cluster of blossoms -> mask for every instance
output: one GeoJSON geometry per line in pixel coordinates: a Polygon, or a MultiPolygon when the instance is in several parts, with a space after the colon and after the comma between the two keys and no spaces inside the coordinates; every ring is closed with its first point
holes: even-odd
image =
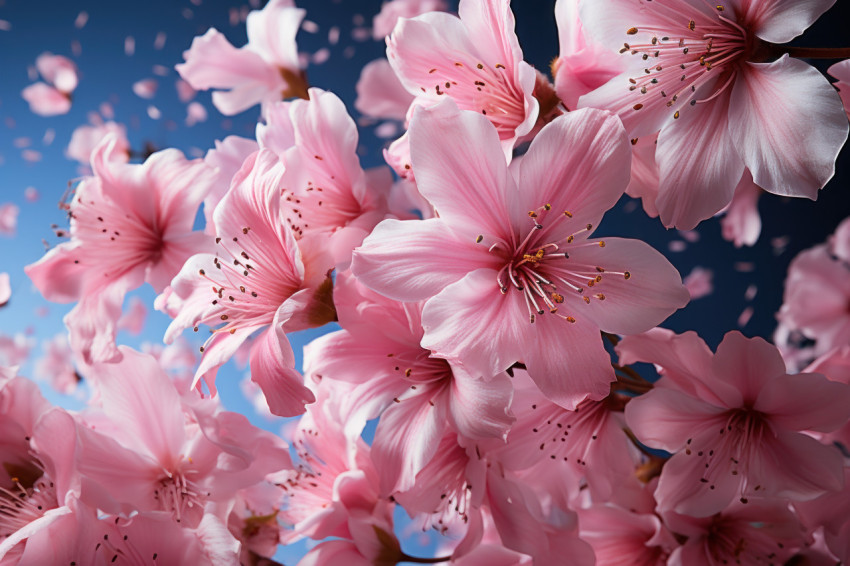
{"type": "MultiPolygon", "coordinates": [[[[691,298],[678,272],[662,254],[640,240],[592,235],[605,214],[628,192],[665,226],[686,230],[725,210],[724,234],[739,246],[757,240],[759,192],[814,198],[831,177],[849,126],[840,95],[824,76],[782,46],[811,25],[835,1],[737,0],[557,0],[561,46],[549,79],[523,60],[509,0],[461,0],[455,16],[442,1],[392,0],[376,19],[374,33],[386,37],[387,57],[364,68],[356,107],[365,115],[404,122],[405,132],[385,149],[386,166],[364,170],[358,157],[358,128],[336,94],[310,86],[294,40],[306,12],[288,0],[273,0],[247,16],[248,44],[237,49],[215,28],[194,40],[177,70],[192,90],[216,89],[212,103],[227,116],[262,104],[254,139],[228,136],[199,160],[167,148],[134,163],[122,126],[100,120],[77,132],[68,153],[91,167],[62,204],[70,220],[66,239],[25,270],[45,299],[76,304],[65,318],[68,334],[41,370],[70,387],[84,378],[95,393],[87,409],[73,413],[50,404],[13,368],[0,369],[0,564],[271,564],[280,545],[314,539],[299,565],[391,565],[403,562],[475,565],[824,564],[850,561],[850,266],[850,220],[825,244],[801,253],[790,268],[776,345],[729,331],[714,352],[694,331],[681,334],[657,327],[691,298]],[[247,360],[252,381],[275,416],[296,417],[285,440],[220,407],[215,375],[233,358],[247,360]],[[158,295],[153,307],[172,318],[161,346],[143,354],[115,342],[120,329],[133,329],[146,306],[124,307],[125,295],[147,282],[158,295]],[[398,507],[439,540],[435,557],[408,556],[393,525],[398,507]],[[300,372],[287,333],[335,322],[339,327],[308,344],[300,372]],[[193,331],[206,337],[197,359],[181,340],[193,331]],[[653,363],[660,377],[648,380],[631,365],[653,363]],[[364,428],[377,418],[372,440],[364,441],[364,428]]],[[[76,83],[75,70],[54,58],[37,64],[65,105],[76,83]]]]}

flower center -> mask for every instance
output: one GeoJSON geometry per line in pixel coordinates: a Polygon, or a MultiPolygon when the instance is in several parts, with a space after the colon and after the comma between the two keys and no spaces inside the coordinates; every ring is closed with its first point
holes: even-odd
{"type": "Polygon", "coordinates": [[[647,96],[631,107],[636,112],[648,106],[663,104],[672,109],[674,119],[679,119],[681,108],[709,102],[728,90],[736,75],[738,63],[746,59],[752,47],[747,30],[725,15],[723,5],[715,5],[716,15],[712,17],[700,11],[692,19],[685,20],[682,15],[684,6],[674,6],[675,1],[658,1],[647,5],[654,8],[655,25],[637,26],[626,30],[627,35],[640,37],[637,42],[626,42],[620,52],[638,56],[647,63],[642,75],[629,79],[629,90],[647,96]]]}
{"type": "Polygon", "coordinates": [[[163,474],[158,481],[158,485],[154,492],[154,498],[158,501],[161,508],[166,511],[171,512],[177,522],[181,522],[183,518],[188,512],[202,508],[204,499],[210,494],[203,491],[191,480],[186,477],[192,472],[177,470],[173,471],[165,470],[163,474]]]}
{"type": "MultiPolygon", "coordinates": [[[[628,279],[632,276],[629,271],[609,271],[602,267],[586,265],[571,261],[567,247],[573,249],[590,246],[605,248],[604,240],[590,242],[582,241],[593,229],[593,224],[587,224],[572,232],[561,229],[560,223],[569,221],[574,217],[570,211],[554,212],[550,204],[545,204],[535,210],[529,211],[528,216],[533,223],[526,235],[519,243],[508,246],[501,240],[490,246],[489,252],[501,254],[506,261],[497,274],[496,281],[502,294],[507,294],[513,290],[523,295],[528,311],[530,323],[534,323],[537,317],[548,312],[570,323],[576,323],[575,315],[559,312],[563,307],[566,295],[580,296],[584,303],[590,304],[592,300],[602,301],[606,298],[603,292],[592,292],[603,280],[603,274],[616,274],[628,279]]],[[[476,239],[477,244],[485,240],[483,234],[476,239]]]]}
{"type": "Polygon", "coordinates": [[[26,487],[19,478],[12,477],[13,487],[9,488],[0,488],[0,539],[7,537],[32,522],[42,517],[46,511],[57,507],[57,498],[53,482],[42,476],[30,487],[26,487]]]}

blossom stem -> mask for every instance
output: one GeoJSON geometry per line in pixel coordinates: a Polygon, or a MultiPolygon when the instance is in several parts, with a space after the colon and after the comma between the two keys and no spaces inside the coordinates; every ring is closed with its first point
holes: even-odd
{"type": "Polygon", "coordinates": [[[410,556],[402,552],[399,562],[410,562],[422,564],[435,564],[443,562],[447,562],[451,560],[451,556],[428,558],[410,556]]]}
{"type": "Polygon", "coordinates": [[[774,46],[780,54],[787,54],[792,57],[798,58],[819,59],[845,59],[850,58],[850,48],[816,48],[788,46],[774,46]]]}

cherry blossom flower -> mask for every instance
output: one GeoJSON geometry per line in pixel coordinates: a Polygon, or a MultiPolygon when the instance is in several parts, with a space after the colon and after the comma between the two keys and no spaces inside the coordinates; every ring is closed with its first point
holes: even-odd
{"type": "Polygon", "coordinates": [[[17,333],[13,336],[9,336],[0,334],[0,367],[5,366],[7,367],[18,366],[26,362],[30,352],[34,345],[35,340],[21,333],[17,333]]]}
{"type": "Polygon", "coordinates": [[[124,294],[147,281],[158,291],[162,291],[190,255],[202,247],[205,239],[202,233],[192,231],[195,212],[208,190],[213,175],[201,161],[187,161],[181,152],[171,149],[153,154],[143,165],[127,164],[110,156],[121,148],[115,137],[109,137],[96,149],[92,159],[93,176],[80,182],[67,209],[71,219],[70,240],[55,247],[37,262],[26,267],[25,271],[48,300],[59,302],[80,301],[64,319],[70,331],[72,347],[81,353],[86,363],[120,360],[120,354],[114,345],[124,294]]]}
{"type": "Polygon", "coordinates": [[[739,503],[713,516],[699,518],[668,512],[663,515],[665,523],[670,529],[686,538],[685,542],[673,551],[666,563],[670,566],[737,564],[785,564],[804,544],[803,532],[798,520],[783,502],[759,502],[745,505],[739,503]]]}
{"type": "Polygon", "coordinates": [[[182,78],[196,90],[221,89],[212,94],[213,103],[219,111],[226,115],[235,115],[259,103],[269,103],[293,96],[306,97],[305,79],[300,67],[295,37],[305,14],[304,10],[296,8],[292,0],[271,0],[263,9],[250,12],[246,20],[248,43],[237,50],[216,28],[211,28],[202,36],[195,38],[189,50],[184,53],[185,63],[175,66],[182,78]]]}
{"type": "Polygon", "coordinates": [[[814,355],[817,356],[839,346],[850,344],[850,312],[847,307],[850,303],[850,267],[832,257],[827,244],[821,244],[800,253],[789,266],[782,306],[777,316],[781,324],[800,331],[805,337],[815,341],[814,355]]]}
{"type": "Polygon", "coordinates": [[[552,63],[552,73],[554,77],[557,95],[568,109],[577,109],[579,97],[600,87],[623,70],[624,62],[615,51],[603,46],[592,38],[582,24],[579,15],[579,0],[557,0],[555,7],[555,16],[558,28],[559,44],[559,55],[552,63]]]}
{"type": "Polygon", "coordinates": [[[775,0],[756,2],[734,0],[714,5],[698,0],[618,0],[614,2],[583,2],[582,23],[597,39],[631,59],[628,70],[580,99],[580,106],[610,109],[620,115],[630,137],[638,138],[659,132],[657,160],[661,175],[657,205],[663,225],[689,230],[727,205],[745,170],[749,171],[757,185],[774,194],[814,198],[833,174],[836,157],[848,134],[848,124],[836,92],[816,69],[784,54],[776,45],[788,42],[812,24],[834,1],[824,0],[804,4],[775,0]]]}
{"type": "Polygon", "coordinates": [[[541,130],[517,168],[507,169],[496,130],[482,115],[459,111],[449,100],[438,107],[417,110],[411,125],[411,143],[419,190],[436,208],[440,218],[410,221],[384,220],[354,253],[353,272],[366,285],[391,298],[403,301],[427,301],[423,310],[423,346],[448,359],[457,360],[472,375],[492,376],[522,360],[534,381],[550,400],[570,409],[586,397],[597,400],[607,397],[613,373],[598,330],[633,334],[656,324],[687,302],[687,293],[676,270],[660,255],[642,242],[617,238],[601,240],[587,239],[604,212],[618,200],[628,182],[630,149],[617,119],[596,111],[573,112],[555,120],[541,130]]]}
{"type": "Polygon", "coordinates": [[[209,388],[215,393],[215,373],[253,332],[264,329],[254,344],[251,356],[251,375],[265,393],[273,413],[288,416],[303,413],[305,403],[314,401],[313,396],[294,367],[294,355],[284,332],[318,326],[334,317],[326,305],[329,282],[327,274],[331,266],[321,251],[310,247],[308,240],[300,250],[292,232],[280,219],[280,184],[283,168],[275,154],[268,150],[262,150],[248,159],[234,178],[231,188],[214,213],[218,252],[195,255],[187,261],[166,292],[157,299],[157,308],[175,316],[164,337],[170,344],[184,328],[197,329],[199,324],[215,327],[202,349],[203,356],[195,374],[195,383],[203,377],[209,388]]]}
{"type": "Polygon", "coordinates": [[[413,485],[415,476],[435,453],[447,426],[468,438],[505,436],[512,420],[508,412],[512,388],[507,375],[495,376],[487,380],[476,378],[420,346],[424,331],[421,322],[422,305],[417,303],[399,303],[367,290],[348,274],[337,276],[334,298],[340,322],[344,330],[320,337],[305,348],[305,374],[314,376],[335,395],[341,393],[333,385],[341,380],[349,389],[339,403],[348,436],[358,437],[367,420],[380,416],[371,451],[373,461],[381,471],[382,492],[405,491],[413,485]]]}
{"type": "Polygon", "coordinates": [[[358,132],[342,101],[333,93],[311,87],[308,99],[277,103],[266,111],[266,123],[258,126],[257,137],[261,147],[273,149],[286,166],[281,179],[283,191],[281,207],[285,220],[297,239],[310,235],[329,240],[324,245],[333,257],[336,267],[347,268],[354,247],[358,246],[379,221],[387,216],[387,198],[392,182],[391,173],[385,166],[363,171],[357,152],[358,132]]]}
{"type": "Polygon", "coordinates": [[[514,19],[508,0],[487,1],[479,0],[462,0],[459,4],[459,18],[442,12],[427,13],[412,19],[402,19],[387,40],[387,56],[402,83],[409,92],[417,97],[413,104],[432,106],[445,97],[452,98],[462,110],[473,110],[486,116],[496,126],[505,156],[509,160],[517,140],[531,131],[537,121],[539,104],[532,94],[537,76],[532,67],[525,62],[514,29],[514,19]]]}
{"type": "Polygon", "coordinates": [[[727,333],[714,355],[693,331],[679,336],[659,328],[641,335],[623,338],[618,347],[621,365],[645,360],[663,368],[663,378],[651,392],[631,400],[626,407],[626,421],[637,437],[648,446],[675,453],[663,468],[656,495],[659,507],[696,517],[709,517],[736,500],[746,504],[751,500],[783,497],[804,501],[841,486],[841,455],[835,448],[823,445],[800,431],[834,431],[850,419],[850,386],[833,382],[818,374],[787,375],[784,362],[776,349],[760,338],[748,339],[736,331],[727,333]]]}
{"type": "Polygon", "coordinates": [[[623,558],[627,556],[631,563],[649,566],[661,566],[666,564],[672,550],[679,546],[671,532],[662,524],[660,519],[650,512],[641,513],[610,504],[599,504],[578,510],[581,538],[589,543],[593,548],[598,566],[615,566],[622,563],[623,558]]]}
{"type": "Polygon", "coordinates": [[[77,469],[83,478],[81,500],[106,512],[128,515],[136,511],[167,511],[176,522],[194,529],[202,523],[207,503],[217,503],[226,506],[238,490],[258,483],[268,474],[291,466],[287,447],[277,436],[253,427],[244,416],[219,410],[214,401],[197,399],[197,394],[188,393],[194,404],[187,404],[154,358],[122,346],[123,360],[117,364],[97,364],[91,367],[91,374],[99,389],[103,416],[92,415],[93,426],[88,424],[86,414],[78,428],[77,469]]]}
{"type": "Polygon", "coordinates": [[[27,87],[22,92],[22,97],[29,103],[31,111],[42,116],[52,116],[66,114],[71,108],[71,94],[76,88],[78,84],[77,67],[71,60],[65,57],[44,52],[36,60],[36,68],[41,76],[46,82],[38,82],[27,87]]]}

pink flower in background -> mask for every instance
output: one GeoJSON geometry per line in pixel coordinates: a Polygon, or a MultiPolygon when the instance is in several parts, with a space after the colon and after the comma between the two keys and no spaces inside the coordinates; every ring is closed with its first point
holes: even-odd
{"type": "Polygon", "coordinates": [[[305,81],[299,62],[295,37],[305,13],[302,9],[296,8],[292,0],[272,0],[261,10],[249,12],[246,23],[247,27],[248,43],[237,50],[218,30],[211,28],[202,36],[195,38],[190,49],[183,53],[186,62],[175,66],[182,78],[197,90],[220,89],[212,94],[213,103],[224,115],[235,115],[259,103],[270,103],[293,96],[306,97],[305,81]]]}
{"type": "Polygon", "coordinates": [[[275,414],[290,416],[303,413],[305,404],[315,399],[294,367],[294,355],[284,332],[318,326],[332,319],[322,293],[329,291],[328,274],[331,265],[322,252],[309,247],[312,242],[305,241],[300,249],[291,231],[280,219],[280,185],[283,168],[275,154],[268,150],[261,150],[246,161],[234,178],[231,189],[217,207],[214,216],[218,252],[197,254],[189,259],[174,279],[169,290],[158,298],[158,307],[174,317],[164,339],[170,344],[184,328],[198,329],[199,324],[215,327],[202,349],[203,356],[195,375],[196,382],[203,377],[209,388],[215,393],[215,374],[253,332],[262,330],[251,351],[251,378],[259,384],[275,414]]]}
{"type": "Polygon", "coordinates": [[[831,432],[844,425],[850,417],[850,386],[830,381],[820,374],[788,375],[778,350],[760,338],[748,339],[736,331],[727,333],[714,355],[693,331],[680,336],[656,328],[646,334],[624,338],[617,347],[622,365],[645,360],[663,368],[663,377],[652,391],[631,400],[626,407],[626,422],[643,444],[675,454],[664,466],[656,494],[659,508],[696,517],[708,517],[725,509],[734,499],[744,504],[754,500],[780,497],[806,501],[842,486],[842,457],[836,448],[821,444],[801,431],[831,432]]]}
{"type": "Polygon", "coordinates": [[[845,263],[850,264],[850,216],[842,221],[828,241],[830,253],[845,263]]]}
{"type": "Polygon", "coordinates": [[[136,296],[131,298],[128,305],[118,322],[118,329],[126,331],[133,335],[138,336],[144,328],[148,313],[145,303],[140,297],[136,296]]]}
{"type": "Polygon", "coordinates": [[[13,336],[8,336],[0,333],[0,367],[8,367],[19,366],[26,362],[35,343],[34,339],[21,333],[17,333],[13,336]]]}
{"type": "Polygon", "coordinates": [[[835,84],[845,108],[845,110],[850,119],[850,60],[845,60],[830,66],[827,72],[838,81],[835,84]]]}
{"type": "Polygon", "coordinates": [[[255,140],[234,136],[228,136],[221,140],[215,140],[214,148],[208,150],[203,160],[207,165],[215,170],[216,179],[209,194],[205,199],[203,209],[206,222],[205,233],[215,236],[215,225],[213,214],[216,207],[229,189],[234,176],[240,169],[245,160],[259,149],[259,145],[255,140]]]}
{"type": "Polygon", "coordinates": [[[568,109],[573,110],[577,108],[579,98],[604,84],[623,70],[625,63],[617,52],[595,41],[583,27],[579,15],[579,0],[558,0],[555,5],[555,17],[557,22],[559,39],[559,55],[552,63],[552,73],[554,77],[557,95],[568,109]]]}
{"type": "Polygon", "coordinates": [[[186,393],[187,400],[182,399],[174,384],[153,357],[122,347],[122,361],[116,364],[95,364],[90,371],[100,393],[103,413],[83,414],[78,428],[77,469],[83,477],[81,499],[104,512],[129,515],[136,511],[165,511],[178,523],[193,529],[203,522],[207,503],[217,503],[225,506],[234,498],[237,491],[262,481],[266,475],[291,466],[287,446],[277,436],[253,427],[244,416],[219,410],[216,402],[209,399],[200,400],[195,392],[186,393]]]}
{"type": "Polygon", "coordinates": [[[458,17],[440,12],[431,12],[409,20],[402,19],[387,40],[387,56],[402,83],[409,92],[417,97],[413,104],[432,106],[445,97],[453,98],[460,109],[475,111],[486,116],[496,127],[504,154],[509,161],[517,139],[530,133],[538,118],[539,104],[532,94],[536,78],[534,69],[525,61],[514,31],[514,18],[508,0],[460,0],[458,17]]]}
{"type": "Polygon", "coordinates": [[[46,83],[39,82],[26,87],[22,92],[22,97],[29,103],[31,111],[42,116],[52,116],[66,114],[71,108],[71,93],[76,89],[78,82],[77,67],[71,60],[65,57],[44,52],[36,60],[36,67],[39,73],[46,83]]]}
{"type": "Polygon", "coordinates": [[[833,258],[827,244],[822,244],[799,253],[789,265],[782,305],[776,317],[782,325],[799,331],[807,338],[815,341],[814,355],[817,356],[837,347],[850,344],[850,266],[833,258]]]}
{"type": "Polygon", "coordinates": [[[17,226],[17,220],[20,210],[18,206],[12,203],[4,203],[0,205],[0,235],[7,236],[13,236],[16,234],[17,226]]]}
{"type": "Polygon", "coordinates": [[[195,212],[208,191],[212,176],[210,171],[200,160],[188,161],[179,150],[169,149],[153,154],[143,165],[127,164],[110,156],[121,149],[116,137],[109,137],[96,149],[92,159],[93,177],[85,178],[79,183],[67,208],[71,221],[70,240],[51,249],[37,262],[24,269],[47,300],[65,303],[79,301],[65,319],[70,332],[72,348],[80,352],[86,363],[120,360],[120,354],[115,346],[115,336],[125,294],[147,281],[158,291],[162,291],[190,255],[203,248],[207,240],[202,233],[192,231],[195,212]]]}
{"type": "Polygon", "coordinates": [[[114,151],[109,154],[109,158],[124,162],[129,160],[131,150],[124,125],[110,121],[104,122],[100,120],[94,123],[77,127],[73,132],[69,143],[66,149],[66,156],[77,161],[81,164],[87,166],[91,163],[92,154],[97,146],[101,144],[106,137],[111,135],[114,137],[116,146],[114,151]]]}
{"type": "Polygon", "coordinates": [[[662,176],[656,205],[665,226],[689,230],[727,205],[745,170],[749,171],[757,185],[774,194],[814,198],[833,174],[836,157],[848,135],[847,119],[836,92],[816,69],[787,55],[766,63],[782,52],[770,44],[783,44],[800,34],[831,6],[834,0],[822,0],[801,4],[779,0],[752,2],[737,0],[715,5],[696,0],[618,0],[614,2],[583,2],[582,22],[595,38],[629,58],[629,69],[580,99],[580,106],[609,109],[620,116],[631,139],[659,133],[656,158],[662,176]]]}
{"type": "Polygon", "coordinates": [[[613,373],[598,330],[635,334],[658,323],[687,302],[687,293],[676,270],[658,253],[641,241],[621,239],[592,240],[587,238],[606,211],[621,197],[629,176],[630,149],[621,126],[612,116],[596,111],[573,112],[551,122],[538,135],[517,167],[508,170],[496,130],[481,114],[459,111],[451,101],[436,107],[416,110],[411,126],[411,147],[419,190],[435,207],[440,217],[422,221],[383,221],[354,253],[353,273],[366,285],[387,296],[402,301],[426,301],[422,316],[425,333],[422,344],[442,357],[457,361],[473,375],[493,376],[518,361],[525,363],[533,380],[551,401],[572,408],[586,397],[597,400],[607,397],[613,373]]]}
{"type": "Polygon", "coordinates": [[[444,12],[448,10],[448,5],[445,0],[390,0],[384,2],[379,13],[374,16],[372,32],[373,38],[378,41],[382,40],[391,34],[399,18],[412,18],[429,12],[438,11],[444,12]]]}

